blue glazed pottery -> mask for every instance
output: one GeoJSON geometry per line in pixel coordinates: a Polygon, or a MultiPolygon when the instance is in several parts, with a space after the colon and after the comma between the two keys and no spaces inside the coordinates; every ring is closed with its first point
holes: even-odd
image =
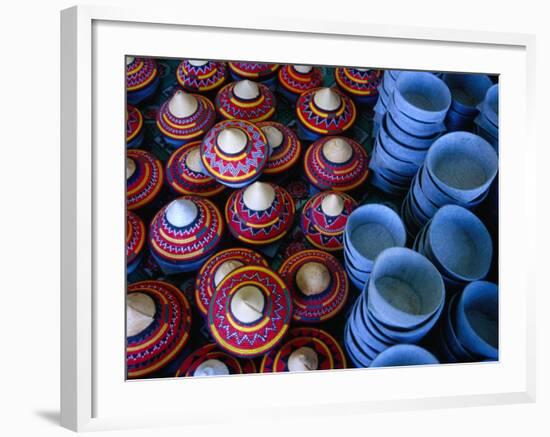
{"type": "MultiPolygon", "coordinates": [[[[346,246],[350,254],[360,260],[364,260],[367,269],[370,269],[371,264],[381,251],[387,248],[397,246],[404,246],[406,241],[406,233],[402,222],[398,214],[387,206],[380,204],[367,204],[355,209],[349,216],[344,233],[350,245],[346,246]]],[[[357,268],[361,269],[361,265],[357,265],[357,268]]]]}
{"type": "Polygon", "coordinates": [[[371,362],[370,367],[380,367],[403,366],[419,365],[440,364],[436,357],[425,349],[415,345],[404,344],[400,344],[387,349],[381,353],[371,362]]]}
{"type": "Polygon", "coordinates": [[[375,311],[378,320],[386,325],[404,329],[409,329],[417,327],[424,323],[438,311],[445,298],[445,289],[442,277],[436,268],[426,257],[409,249],[401,247],[393,247],[383,251],[376,259],[372,270],[368,287],[368,303],[370,311],[375,311]]]}
{"type": "Polygon", "coordinates": [[[488,273],[491,265],[493,250],[491,237],[483,222],[467,209],[454,205],[446,205],[437,211],[429,225],[426,236],[426,244],[433,255],[433,260],[443,267],[445,275],[455,280],[469,282],[483,279],[488,273]]]}
{"type": "Polygon", "coordinates": [[[440,123],[444,118],[452,102],[451,94],[447,85],[440,79],[432,74],[424,72],[414,72],[402,72],[396,81],[393,96],[393,102],[398,110],[414,120],[429,123],[440,123]]]}
{"type": "Polygon", "coordinates": [[[451,108],[459,114],[467,116],[474,116],[478,113],[477,106],[484,100],[487,90],[493,85],[490,79],[487,75],[481,74],[455,73],[450,73],[442,75],[442,78],[449,88],[452,96],[451,108]]]}
{"type": "Polygon", "coordinates": [[[495,284],[484,281],[476,281],[467,285],[459,298],[456,310],[456,335],[465,348],[482,357],[497,360],[498,356],[498,288],[495,284]]]}
{"type": "Polygon", "coordinates": [[[452,132],[442,136],[432,144],[426,156],[425,166],[434,183],[447,195],[458,202],[471,202],[486,193],[498,171],[498,157],[492,146],[482,138],[472,133],[466,132],[452,132]]]}

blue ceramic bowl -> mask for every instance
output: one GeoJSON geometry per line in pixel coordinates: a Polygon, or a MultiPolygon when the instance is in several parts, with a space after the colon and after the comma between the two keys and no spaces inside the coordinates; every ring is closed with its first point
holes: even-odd
{"type": "Polygon", "coordinates": [[[498,157],[492,146],[480,136],[467,132],[452,132],[444,135],[433,143],[426,156],[425,165],[429,174],[437,186],[450,197],[459,202],[470,202],[486,193],[498,171],[498,157]]]}
{"type": "Polygon", "coordinates": [[[411,197],[422,211],[425,217],[430,218],[436,213],[440,206],[430,200],[425,194],[420,185],[419,180],[419,174],[417,174],[413,180],[411,187],[410,195],[411,197]]]}
{"type": "Polygon", "coordinates": [[[402,129],[395,121],[391,113],[387,112],[385,121],[386,131],[394,140],[410,148],[418,150],[427,151],[427,150],[435,140],[441,136],[441,131],[427,136],[414,135],[402,129]]]}
{"type": "Polygon", "coordinates": [[[456,336],[454,325],[455,324],[454,319],[455,318],[457,298],[458,294],[454,294],[451,298],[447,306],[447,309],[443,327],[443,332],[445,341],[449,349],[454,356],[457,357],[457,361],[463,362],[467,361],[469,362],[477,360],[467,349],[465,349],[456,336]]]}
{"type": "Polygon", "coordinates": [[[379,340],[368,328],[366,324],[362,321],[361,308],[356,305],[349,319],[350,328],[353,332],[357,345],[361,348],[363,348],[367,351],[372,351],[375,355],[395,343],[386,343],[379,340]]]}
{"type": "Polygon", "coordinates": [[[446,129],[444,122],[444,118],[436,122],[419,121],[412,118],[407,114],[401,111],[395,104],[395,93],[394,93],[387,108],[392,115],[394,122],[404,131],[412,135],[422,137],[427,137],[436,135],[446,129]]]}
{"type": "Polygon", "coordinates": [[[471,131],[473,126],[473,121],[475,116],[466,116],[459,113],[455,111],[451,108],[448,112],[445,120],[445,124],[448,132],[457,131],[471,131]]]}
{"type": "Polygon", "coordinates": [[[407,185],[400,185],[396,183],[383,174],[383,170],[377,167],[374,162],[368,166],[371,170],[369,178],[370,183],[375,187],[388,194],[393,196],[400,197],[404,195],[407,191],[407,185]]]}
{"type": "Polygon", "coordinates": [[[498,138],[499,132],[498,126],[494,125],[486,116],[484,112],[480,112],[476,118],[474,119],[475,125],[479,126],[485,130],[492,136],[498,138]]]}
{"type": "Polygon", "coordinates": [[[424,159],[425,152],[416,150],[411,153],[406,153],[414,149],[407,149],[401,146],[387,137],[383,125],[381,125],[374,146],[373,154],[379,154],[381,162],[386,163],[390,168],[394,169],[398,173],[412,177],[417,172],[419,167],[424,159]],[[419,165],[414,160],[421,161],[419,165]]]}
{"type": "Polygon", "coordinates": [[[412,178],[417,171],[411,169],[417,166],[413,164],[398,160],[392,156],[385,150],[380,141],[376,140],[374,148],[371,156],[372,166],[368,167],[382,173],[389,179],[396,183],[398,185],[409,185],[412,178]]]}
{"type": "Polygon", "coordinates": [[[386,151],[396,159],[413,164],[410,168],[417,168],[423,164],[427,150],[408,146],[408,145],[397,140],[389,132],[387,126],[387,121],[390,117],[390,113],[387,113],[380,126],[378,137],[386,151]]]}
{"type": "Polygon", "coordinates": [[[369,317],[370,321],[377,329],[381,333],[386,337],[390,339],[395,343],[409,343],[411,344],[420,342],[433,328],[440,318],[445,304],[442,303],[434,314],[424,323],[416,327],[406,330],[394,329],[385,325],[379,321],[375,312],[369,306],[369,317]]]}
{"type": "Polygon", "coordinates": [[[482,104],[481,112],[486,116],[493,125],[498,126],[499,122],[498,120],[499,112],[499,87],[497,83],[488,89],[482,104]]]}
{"type": "Polygon", "coordinates": [[[493,85],[490,79],[487,75],[481,74],[456,73],[447,73],[442,76],[442,78],[449,88],[452,96],[451,108],[455,111],[463,115],[470,116],[474,116],[478,113],[477,106],[484,100],[487,90],[493,85]]]}
{"type": "Polygon", "coordinates": [[[348,354],[356,366],[357,367],[368,367],[372,360],[373,356],[375,356],[377,352],[370,351],[371,355],[367,355],[367,353],[359,348],[354,338],[352,337],[350,328],[349,323],[347,323],[344,330],[344,345],[348,354]]]}
{"type": "Polygon", "coordinates": [[[442,277],[433,264],[424,256],[407,248],[399,247],[393,247],[385,250],[376,258],[370,278],[368,288],[368,303],[370,312],[375,312],[377,320],[388,326],[404,329],[419,327],[429,319],[439,310],[445,299],[445,289],[442,277]]]}
{"type": "Polygon", "coordinates": [[[411,72],[402,72],[397,79],[393,95],[395,104],[397,109],[411,118],[418,121],[437,123],[443,121],[452,101],[451,93],[447,85],[440,79],[434,75],[426,72],[411,72]]]}
{"type": "Polygon", "coordinates": [[[404,344],[400,344],[390,347],[381,353],[371,362],[370,367],[380,367],[403,366],[420,365],[439,364],[439,362],[435,356],[425,349],[415,345],[404,344]]]}
{"type": "Polygon", "coordinates": [[[498,360],[498,288],[495,284],[484,281],[476,281],[467,285],[459,298],[456,310],[456,335],[460,342],[470,351],[482,357],[491,359],[498,360]]]}
{"type": "Polygon", "coordinates": [[[468,210],[462,207],[454,205],[446,205],[439,209],[433,218],[427,231],[426,243],[437,262],[448,272],[451,279],[468,282],[475,281],[482,279],[488,274],[491,264],[493,254],[492,239],[487,229],[481,220],[468,210]]]}
{"type": "MultiPolygon", "coordinates": [[[[387,206],[380,204],[367,204],[357,208],[352,212],[348,218],[345,229],[344,234],[349,244],[346,247],[350,255],[359,260],[365,260],[366,270],[371,270],[370,266],[378,254],[389,247],[400,246],[404,246],[406,242],[406,232],[402,221],[398,214],[387,206]]],[[[355,262],[355,266],[359,269],[363,269],[361,264],[355,262]]]]}

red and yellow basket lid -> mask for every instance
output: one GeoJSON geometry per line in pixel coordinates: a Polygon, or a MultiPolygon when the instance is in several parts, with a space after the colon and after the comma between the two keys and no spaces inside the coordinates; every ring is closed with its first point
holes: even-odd
{"type": "Polygon", "coordinates": [[[257,182],[243,189],[233,192],[226,203],[225,216],[231,234],[236,238],[246,243],[256,245],[264,245],[272,243],[282,238],[289,230],[293,223],[295,211],[295,204],[289,193],[283,188],[275,184],[264,182],[257,182]]]}
{"type": "Polygon", "coordinates": [[[317,194],[310,198],[304,206],[302,210],[301,221],[301,227],[305,237],[311,244],[317,248],[328,251],[338,251],[343,249],[343,235],[348,218],[351,213],[357,206],[356,201],[350,196],[341,192],[329,191],[325,191],[317,194]]]}
{"type": "Polygon", "coordinates": [[[247,185],[257,179],[267,164],[269,157],[269,148],[266,138],[261,129],[254,124],[244,120],[226,120],[216,124],[203,139],[200,150],[203,166],[208,173],[221,184],[237,188],[247,185]]]}
{"type": "Polygon", "coordinates": [[[145,225],[141,219],[134,213],[130,211],[127,211],[126,240],[126,250],[127,264],[131,264],[142,252],[146,241],[146,230],[145,225]]]}
{"type": "Polygon", "coordinates": [[[320,68],[316,67],[301,65],[293,65],[289,64],[281,67],[278,72],[278,77],[280,86],[290,93],[298,95],[302,94],[302,93],[321,86],[323,81],[322,72],[320,68]]]}
{"type": "Polygon", "coordinates": [[[224,228],[223,219],[218,209],[209,199],[189,195],[180,197],[162,208],[155,216],[150,224],[149,237],[149,244],[152,252],[162,260],[176,264],[184,264],[198,261],[212,254],[221,240],[224,228]]]}
{"type": "Polygon", "coordinates": [[[276,273],[265,267],[259,266],[243,266],[232,271],[220,282],[213,295],[209,310],[208,319],[209,329],[218,346],[232,355],[243,357],[255,357],[263,354],[274,348],[281,342],[289,327],[292,311],[292,300],[288,288],[280,277],[276,273]]]}
{"type": "Polygon", "coordinates": [[[335,339],[326,331],[319,329],[307,327],[298,327],[291,330],[282,346],[265,354],[262,360],[260,368],[260,373],[281,372],[289,372],[323,370],[342,369],[347,367],[345,355],[341,347],[335,339]]]}
{"type": "Polygon", "coordinates": [[[143,117],[139,109],[134,106],[127,104],[126,121],[127,124],[126,129],[126,141],[130,142],[138,136],[142,130],[143,126],[143,117]]]}
{"type": "Polygon", "coordinates": [[[200,150],[201,140],[188,143],[182,146],[173,152],[166,164],[165,170],[166,178],[166,182],[173,191],[180,194],[192,194],[207,197],[214,196],[222,192],[226,188],[209,175],[203,170],[200,154],[200,150]]]}
{"type": "Polygon", "coordinates": [[[308,180],[313,185],[321,190],[350,191],[362,185],[366,180],[369,172],[368,168],[369,158],[365,148],[350,138],[334,136],[336,137],[324,137],[318,140],[307,149],[304,160],[304,169],[308,180]]]}
{"type": "Polygon", "coordinates": [[[315,88],[301,94],[296,105],[296,112],[299,120],[305,128],[317,134],[324,135],[338,135],[348,130],[353,124],[356,118],[356,110],[355,105],[351,99],[344,93],[336,88],[315,88]]]}
{"type": "Polygon", "coordinates": [[[191,308],[189,302],[181,291],[171,284],[161,281],[147,280],[128,285],[126,298],[127,316],[127,348],[126,352],[127,372],[129,378],[138,378],[146,376],[163,368],[182,350],[189,340],[191,325],[191,308]]]}
{"type": "Polygon", "coordinates": [[[258,122],[270,119],[275,114],[276,106],[276,99],[274,94],[266,85],[248,80],[244,80],[226,84],[218,93],[215,101],[217,110],[221,117],[228,120],[238,119],[253,122],[258,122]]]}
{"type": "Polygon", "coordinates": [[[266,167],[263,172],[265,174],[278,174],[283,173],[293,166],[299,160],[301,152],[301,143],[295,132],[286,126],[280,123],[271,121],[256,123],[266,136],[270,150],[270,156],[266,167]]]}
{"type": "Polygon", "coordinates": [[[172,140],[185,142],[200,138],[214,125],[216,116],[214,107],[211,101],[207,98],[198,94],[191,94],[181,90],[178,90],[166,101],[162,104],[157,113],[157,126],[164,135],[172,140]]]}
{"type": "Polygon", "coordinates": [[[338,85],[342,90],[351,95],[360,97],[378,95],[378,87],[382,78],[382,70],[370,69],[355,68],[337,67],[335,70],[335,79],[338,85]]]}
{"type": "Polygon", "coordinates": [[[212,296],[217,286],[225,276],[233,270],[244,265],[260,265],[268,268],[268,264],[264,257],[251,249],[243,248],[231,248],[219,252],[210,257],[202,266],[197,275],[195,282],[195,299],[198,309],[204,316],[208,316],[208,311],[212,296]]]}
{"type": "Polygon", "coordinates": [[[225,63],[221,62],[194,60],[189,60],[185,59],[180,63],[176,71],[177,82],[186,90],[190,92],[197,93],[209,92],[217,89],[226,81],[227,73],[227,68],[225,63]]]}
{"type": "Polygon", "coordinates": [[[319,250],[304,250],[294,254],[284,261],[278,272],[288,286],[291,291],[293,300],[293,319],[305,323],[318,323],[329,319],[338,314],[345,304],[349,293],[349,283],[344,269],[340,263],[332,254],[319,250]]]}
{"type": "Polygon", "coordinates": [[[157,63],[154,59],[150,58],[133,57],[126,65],[126,84],[128,92],[138,91],[150,85],[158,75],[157,63]]]}
{"type": "Polygon", "coordinates": [[[203,376],[218,376],[236,374],[241,374],[256,373],[256,365],[252,359],[239,359],[219,349],[215,343],[211,343],[203,346],[189,355],[182,363],[174,376],[178,377],[203,376]]]}
{"type": "Polygon", "coordinates": [[[142,150],[128,150],[126,162],[127,167],[126,171],[127,183],[127,208],[131,210],[140,208],[148,204],[153,201],[160,191],[163,183],[163,170],[161,162],[150,153],[142,150]]]}
{"type": "Polygon", "coordinates": [[[259,81],[270,78],[276,74],[279,64],[261,63],[239,62],[228,62],[229,67],[234,75],[243,79],[257,80],[259,81]]]}

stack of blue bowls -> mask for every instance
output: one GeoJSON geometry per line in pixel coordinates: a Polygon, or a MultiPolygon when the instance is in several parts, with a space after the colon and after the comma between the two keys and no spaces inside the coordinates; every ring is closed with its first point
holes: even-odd
{"type": "Polygon", "coordinates": [[[379,97],[375,106],[374,107],[374,133],[376,134],[382,120],[382,118],[387,111],[396,81],[400,73],[400,70],[385,70],[384,73],[383,78],[378,87],[379,97]]]}
{"type": "Polygon", "coordinates": [[[357,208],[349,215],[344,232],[344,250],[345,268],[352,283],[359,291],[363,290],[369,278],[374,262],[379,253],[390,247],[404,247],[407,239],[405,227],[399,215],[391,208],[382,204],[368,204],[357,208]]]}
{"type": "Polygon", "coordinates": [[[498,152],[498,129],[499,123],[498,119],[499,115],[499,91],[498,84],[495,84],[488,89],[484,99],[478,106],[479,114],[475,120],[476,128],[476,132],[490,143],[498,152]]]}
{"type": "Polygon", "coordinates": [[[488,76],[483,74],[451,73],[442,75],[442,78],[449,88],[452,96],[452,103],[446,117],[445,122],[448,131],[459,131],[464,130],[469,131],[473,131],[474,127],[474,120],[479,113],[478,107],[483,101],[487,91],[491,86],[492,82],[488,76]]]}
{"type": "Polygon", "coordinates": [[[435,141],[428,151],[424,164],[415,175],[408,193],[402,204],[401,213],[410,237],[414,238],[418,232],[435,214],[443,206],[449,204],[459,205],[467,209],[473,210],[484,201],[498,171],[498,156],[492,146],[481,137],[472,133],[462,131],[445,134],[435,141]]]}
{"type": "Polygon", "coordinates": [[[445,287],[441,275],[432,263],[422,255],[404,247],[395,247],[384,250],[376,259],[370,277],[363,291],[353,306],[345,326],[344,343],[350,359],[356,367],[369,367],[374,359],[383,351],[397,344],[414,344],[419,342],[427,335],[437,322],[443,310],[445,299],[445,287]]]}
{"type": "Polygon", "coordinates": [[[388,194],[402,196],[407,192],[414,176],[424,161],[427,152],[431,145],[446,129],[444,121],[452,100],[450,90],[443,81],[431,73],[423,72],[400,72],[394,86],[393,92],[389,97],[390,101],[386,113],[381,117],[369,166],[371,170],[371,183],[388,194]]]}
{"type": "Polygon", "coordinates": [[[493,253],[492,239],[483,222],[470,211],[457,205],[446,205],[439,209],[434,216],[419,232],[414,242],[413,249],[427,257],[436,267],[441,274],[445,282],[447,290],[453,290],[462,289],[466,283],[480,280],[485,278],[489,272],[491,265],[493,253]]]}
{"type": "Polygon", "coordinates": [[[386,367],[403,366],[420,365],[439,364],[438,359],[430,352],[420,346],[408,344],[397,344],[399,345],[392,346],[382,352],[371,362],[370,367],[386,367]]]}
{"type": "Polygon", "coordinates": [[[462,292],[452,296],[448,303],[437,333],[437,339],[436,343],[439,350],[438,356],[443,361],[449,363],[485,361],[493,361],[498,360],[498,288],[495,284],[484,281],[476,281],[467,285],[462,292]]]}

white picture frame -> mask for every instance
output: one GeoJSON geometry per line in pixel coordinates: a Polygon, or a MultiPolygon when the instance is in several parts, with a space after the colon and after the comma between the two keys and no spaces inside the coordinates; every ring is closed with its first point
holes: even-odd
{"type": "Polygon", "coordinates": [[[61,187],[62,218],[61,425],[76,431],[162,425],[190,425],[231,422],[237,409],[255,413],[256,420],[263,421],[281,415],[313,416],[317,415],[360,414],[371,411],[530,402],[535,398],[534,282],[532,252],[536,236],[535,198],[536,176],[536,148],[532,126],[534,97],[534,36],[526,35],[364,24],[360,22],[320,22],[304,19],[241,15],[197,15],[175,11],[80,7],[63,10],[61,35],[62,135],[61,187]],[[358,369],[326,372],[134,381],[125,381],[124,364],[125,331],[124,324],[125,273],[124,230],[125,219],[124,134],[124,56],[128,54],[159,57],[230,59],[447,71],[486,72],[500,75],[500,361],[495,363],[424,366],[414,368],[358,369]],[[289,389],[310,394],[306,397],[288,397],[289,389]],[[513,153],[520,146],[523,153],[513,153]]]}

